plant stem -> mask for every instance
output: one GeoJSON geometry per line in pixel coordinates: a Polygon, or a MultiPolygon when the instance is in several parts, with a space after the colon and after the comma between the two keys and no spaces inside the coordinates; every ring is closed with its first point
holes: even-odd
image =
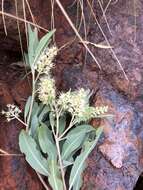
{"type": "Polygon", "coordinates": [[[67,129],[63,132],[59,138],[59,140],[71,129],[74,124],[73,122],[74,118],[74,114],[71,119],[70,123],[67,129]]]}
{"type": "Polygon", "coordinates": [[[62,178],[64,189],[65,190],[67,190],[65,182],[65,180],[64,176],[65,176],[63,167],[62,162],[60,150],[59,142],[57,137],[55,135],[55,139],[57,150],[57,152],[58,154],[60,167],[62,178]]]}
{"type": "Polygon", "coordinates": [[[12,116],[25,126],[27,127],[27,124],[14,114],[11,112],[12,116]]]}
{"type": "Polygon", "coordinates": [[[64,190],[67,190],[65,182],[65,175],[62,162],[61,154],[60,149],[58,136],[59,128],[59,114],[56,106],[55,105],[56,119],[56,136],[54,133],[54,136],[56,144],[57,151],[59,160],[59,162],[61,173],[63,184],[64,190]]]}
{"type": "Polygon", "coordinates": [[[56,137],[58,137],[59,129],[59,115],[56,105],[55,105],[56,119],[56,137]]]}
{"type": "Polygon", "coordinates": [[[14,115],[15,119],[16,119],[21,123],[26,126],[27,129],[28,125],[19,118],[18,117],[14,115]]]}
{"type": "Polygon", "coordinates": [[[32,75],[32,92],[31,101],[30,108],[28,116],[27,123],[26,131],[28,131],[30,123],[31,116],[34,102],[35,94],[35,73],[33,70],[32,75]]]}
{"type": "Polygon", "coordinates": [[[43,185],[46,190],[50,190],[43,179],[41,175],[37,172],[36,172],[39,179],[43,185]]]}

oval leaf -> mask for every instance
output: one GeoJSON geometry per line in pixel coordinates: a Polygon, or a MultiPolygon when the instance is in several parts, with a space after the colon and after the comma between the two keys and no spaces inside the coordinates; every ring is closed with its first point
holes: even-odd
{"type": "Polygon", "coordinates": [[[100,128],[96,130],[96,136],[95,140],[91,141],[92,142],[86,141],[84,145],[84,149],[82,153],[76,158],[71,171],[69,182],[69,190],[71,190],[71,189],[76,182],[76,178],[77,179],[80,174],[81,176],[81,174],[83,170],[84,163],[90,153],[94,148],[97,143],[98,140],[102,132],[102,128],[100,128]]]}
{"type": "Polygon", "coordinates": [[[30,98],[28,98],[25,106],[24,115],[25,121],[29,112],[31,101],[31,96],[28,97],[30,98]]]}
{"type": "Polygon", "coordinates": [[[37,148],[37,146],[35,140],[30,136],[23,130],[22,130],[19,137],[19,144],[21,152],[25,154],[27,162],[30,164],[32,168],[38,172],[43,175],[48,176],[49,172],[47,160],[45,159],[37,148]]]}
{"type": "Polygon", "coordinates": [[[59,167],[57,163],[57,160],[49,160],[48,163],[49,163],[50,175],[49,174],[48,180],[53,190],[63,190],[63,185],[60,172],[59,169],[59,167]]]}
{"type": "Polygon", "coordinates": [[[87,133],[92,131],[96,131],[95,130],[91,125],[85,124],[83,125],[81,125],[77,126],[70,131],[65,138],[73,138],[76,134],[78,136],[79,135],[87,133]]]}
{"type": "Polygon", "coordinates": [[[70,158],[73,154],[71,153],[73,153],[80,148],[82,143],[84,139],[86,134],[84,133],[83,135],[83,133],[79,135],[76,135],[68,139],[67,137],[67,139],[63,145],[62,149],[62,153],[61,157],[62,155],[62,160],[66,160],[70,159],[70,158]]]}
{"type": "Polygon", "coordinates": [[[52,133],[48,128],[47,126],[43,124],[43,125],[39,127],[38,134],[39,143],[41,148],[43,152],[43,153],[47,153],[48,155],[49,156],[53,158],[51,159],[55,159],[57,155],[56,150],[56,146],[54,145],[53,136],[52,138],[52,133]]]}
{"type": "Polygon", "coordinates": [[[59,122],[59,132],[60,136],[64,131],[66,126],[66,116],[64,115],[60,117],[59,122]]]}
{"type": "Polygon", "coordinates": [[[35,52],[39,42],[38,41],[38,36],[37,29],[35,28],[34,32],[29,24],[28,26],[28,34],[29,38],[28,51],[28,56],[29,64],[31,68],[32,69],[35,57],[35,52]]]}
{"type": "Polygon", "coordinates": [[[64,144],[63,143],[62,154],[62,158],[63,160],[67,160],[70,159],[70,158],[75,152],[76,151],[80,148],[81,148],[81,146],[85,138],[86,134],[94,130],[95,132],[95,129],[90,125],[80,125],[78,126],[77,126],[69,132],[65,138],[66,138],[66,140],[64,144]]]}
{"type": "Polygon", "coordinates": [[[50,37],[51,38],[55,31],[55,29],[49,32],[43,37],[42,37],[36,50],[36,54],[35,52],[36,56],[34,63],[35,62],[36,62],[41,53],[45,47],[46,45],[47,47],[50,41],[50,37]]]}

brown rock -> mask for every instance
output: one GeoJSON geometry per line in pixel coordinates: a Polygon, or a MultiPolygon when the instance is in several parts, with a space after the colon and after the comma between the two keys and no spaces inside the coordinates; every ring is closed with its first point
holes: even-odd
{"type": "Polygon", "coordinates": [[[136,110],[124,97],[120,95],[108,84],[103,82],[102,86],[96,95],[95,102],[95,106],[109,105],[109,113],[113,115],[110,119],[110,117],[101,122],[100,125],[104,127],[104,134],[101,141],[99,142],[98,147],[93,152],[90,157],[88,161],[88,166],[85,172],[84,177],[84,182],[83,189],[106,190],[115,190],[120,188],[122,189],[131,190],[133,189],[140,174],[142,170],[142,166],[139,161],[142,154],[140,143],[142,139],[138,134],[139,128],[142,129],[141,118],[136,110]]]}
{"type": "MultiPolygon", "coordinates": [[[[20,19],[24,19],[24,12],[23,1],[25,4],[25,8],[26,20],[38,25],[44,29],[39,29],[40,35],[41,36],[47,32],[51,27],[51,2],[50,0],[46,1],[40,0],[32,0],[28,1],[18,0],[19,1],[4,0],[4,12],[11,15],[15,17],[19,17],[20,19]],[[17,13],[16,10],[16,5],[17,7],[17,13]]],[[[0,16],[0,40],[1,48],[3,49],[20,52],[21,51],[20,46],[20,41],[19,37],[18,24],[19,22],[20,32],[21,37],[22,39],[23,47],[25,50],[27,46],[26,43],[26,37],[25,32],[26,34],[25,26],[23,20],[18,21],[18,23],[16,19],[6,15],[4,17],[0,16]],[[5,26],[7,34],[6,36],[6,33],[5,35],[3,18],[5,22],[5,26]]],[[[60,45],[60,46],[68,42],[71,37],[73,34],[71,28],[63,15],[56,4],[55,3],[54,11],[55,27],[58,31],[56,35],[56,43],[60,45]]],[[[73,1],[71,0],[69,1],[65,0],[61,2],[65,8],[69,7],[69,5],[71,5],[73,1]]],[[[0,3],[0,8],[2,11],[2,0],[0,3]]],[[[77,15],[73,14],[74,18],[77,15]]],[[[67,9],[71,12],[69,8],[67,9]]]]}
{"type": "MultiPolygon", "coordinates": [[[[38,190],[43,190],[43,187],[40,182],[34,170],[29,166],[25,160],[24,156],[21,153],[19,149],[18,141],[18,137],[20,132],[23,127],[21,124],[15,121],[8,123],[5,118],[0,115],[0,149],[4,150],[10,154],[14,154],[16,155],[3,156],[5,155],[0,155],[0,189],[3,190],[29,190],[33,189],[38,190]]],[[[16,71],[17,75],[17,79],[15,73],[12,69],[5,66],[6,67],[1,67],[0,72],[0,110],[5,109],[7,104],[18,104],[22,109],[25,103],[25,99],[29,94],[30,89],[26,80],[22,82],[19,74],[17,69],[16,71]]]]}
{"type": "Polygon", "coordinates": [[[22,109],[23,111],[26,101],[27,101],[27,97],[31,95],[31,87],[30,76],[29,79],[27,78],[23,80],[18,81],[11,90],[12,95],[16,103],[19,105],[20,109],[22,109]]]}
{"type": "MultiPolygon", "coordinates": [[[[143,55],[142,51],[143,45],[142,41],[143,37],[142,13],[143,7],[143,1],[136,1],[135,7],[133,7],[134,4],[132,0],[130,1],[126,0],[122,0],[115,3],[111,3],[106,13],[107,20],[110,27],[111,33],[109,31],[107,27],[107,23],[105,21],[104,17],[100,17],[100,23],[105,35],[107,39],[104,38],[102,33],[99,29],[96,24],[91,27],[91,31],[95,31],[89,37],[91,41],[96,43],[107,44],[107,40],[113,48],[113,50],[108,49],[92,48],[95,53],[96,58],[97,58],[108,81],[118,90],[126,95],[131,99],[135,99],[142,96],[143,94],[143,55]],[[124,70],[128,80],[126,79],[122,69],[124,70]]],[[[94,64],[92,63],[91,67],[94,64]]]]}
{"type": "Polygon", "coordinates": [[[20,190],[24,189],[29,190],[33,189],[38,190],[42,190],[43,188],[36,174],[32,169],[26,162],[24,156],[20,153],[18,143],[18,139],[19,133],[22,128],[21,124],[14,122],[8,123],[4,120],[6,119],[1,119],[0,132],[0,147],[3,151],[4,150],[10,154],[17,154],[14,156],[0,156],[0,166],[1,170],[0,175],[0,189],[7,190],[20,190]]]}

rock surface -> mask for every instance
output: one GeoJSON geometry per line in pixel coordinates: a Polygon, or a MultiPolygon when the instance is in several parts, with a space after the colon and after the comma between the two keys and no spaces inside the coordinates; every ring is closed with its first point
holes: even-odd
{"type": "Polygon", "coordinates": [[[122,190],[127,189],[132,190],[136,183],[139,175],[141,174],[143,166],[141,162],[142,148],[142,138],[140,135],[139,131],[143,129],[142,127],[141,118],[138,112],[134,107],[134,105],[130,104],[124,97],[118,94],[116,90],[115,90],[107,83],[103,84],[103,85],[100,89],[96,95],[96,99],[95,106],[108,105],[109,107],[109,111],[113,116],[113,117],[102,120],[100,124],[102,126],[104,126],[104,134],[98,146],[98,151],[96,150],[92,153],[88,161],[88,167],[85,172],[84,179],[85,179],[83,189],[87,189],[106,190],[111,189],[115,190],[122,189],[122,190]],[[95,178],[93,181],[93,175],[95,178]]]}
{"type": "MultiPolygon", "coordinates": [[[[96,148],[91,154],[88,160],[88,166],[83,176],[83,185],[82,190],[133,190],[136,183],[143,170],[143,108],[143,21],[142,11],[143,9],[143,2],[140,0],[135,1],[122,0],[120,1],[112,1],[106,12],[106,21],[98,3],[92,6],[94,11],[107,39],[106,39],[98,27],[93,15],[91,15],[91,22],[88,26],[87,35],[87,39],[98,44],[108,45],[107,38],[113,49],[101,49],[90,46],[98,61],[101,66],[102,70],[99,69],[91,57],[87,53],[87,58],[83,46],[77,40],[69,46],[61,50],[57,58],[54,73],[59,90],[76,89],[80,87],[89,88],[94,92],[91,100],[93,105],[109,105],[109,113],[114,116],[103,120],[93,120],[92,123],[95,127],[99,125],[104,125],[104,132],[101,139],[96,148]],[[82,68],[86,60],[86,68],[82,68]],[[109,27],[106,26],[108,21],[109,27]]],[[[0,164],[2,168],[4,176],[0,175],[0,189],[5,190],[6,184],[8,189],[21,190],[22,184],[27,184],[23,189],[29,190],[33,189],[42,190],[42,187],[34,174],[21,157],[3,158],[2,156],[0,164]],[[19,176],[19,181],[16,177],[14,176],[19,176]]],[[[0,68],[2,72],[0,76],[0,108],[4,108],[5,104],[16,102],[22,108],[29,93],[30,88],[27,82],[17,82],[23,72],[22,69],[15,69],[10,66],[9,69],[3,66],[8,62],[15,61],[8,59],[2,54],[4,64],[0,64],[0,68]]],[[[0,43],[2,49],[9,50],[19,51],[19,41],[16,22],[8,18],[6,20],[8,35],[9,36],[5,37],[2,20],[0,17],[0,43]]],[[[0,130],[0,147],[6,149],[7,151],[19,153],[17,145],[17,136],[20,130],[15,127],[16,123],[12,123],[10,126],[2,120],[0,130]],[[7,135],[11,133],[12,127],[12,135],[7,135]],[[7,125],[9,127],[4,130],[7,125]]],[[[72,40],[74,36],[72,31],[61,12],[56,5],[55,10],[55,24],[57,29],[56,42],[60,46],[66,42],[72,40]]],[[[29,3],[36,22],[47,29],[50,25],[50,14],[48,1],[37,0],[37,1],[30,0],[29,3]]],[[[74,22],[76,15],[75,11],[76,4],[70,6],[72,1],[64,1],[63,3],[74,22]]],[[[5,0],[5,11],[15,15],[15,6],[13,1],[5,0]]],[[[87,21],[90,12],[92,13],[87,2],[84,10],[87,21]]],[[[23,17],[22,1],[18,1],[18,6],[19,16],[23,17]]],[[[20,27],[23,40],[25,42],[25,33],[24,24],[21,22],[20,27]]],[[[27,19],[31,20],[30,13],[26,9],[27,19]]],[[[109,1],[105,0],[103,7],[105,7],[109,1]]],[[[83,25],[80,32],[83,34],[83,25]]],[[[44,34],[41,29],[40,35],[44,34]]]]}
{"type": "MultiPolygon", "coordinates": [[[[25,17],[27,21],[32,22],[39,27],[43,29],[39,29],[40,35],[40,36],[44,34],[49,30],[51,29],[51,5],[50,7],[51,2],[50,0],[46,1],[40,0],[34,1],[36,0],[25,1],[21,0],[15,1],[8,0],[4,0],[4,4],[3,8],[5,13],[10,15],[5,15],[2,17],[0,13],[0,40],[1,48],[6,50],[10,50],[15,52],[19,52],[21,51],[20,44],[19,31],[20,33],[22,42],[23,42],[23,48],[26,49],[26,38],[25,31],[26,33],[25,25],[23,21],[25,17]],[[11,15],[15,17],[11,19],[11,15]],[[16,18],[16,17],[18,18],[18,23],[16,18]],[[20,31],[18,29],[19,26],[20,31]],[[6,28],[6,32],[5,34],[5,30],[6,28]]],[[[56,5],[55,8],[55,27],[60,29],[59,30],[58,34],[57,32],[57,37],[56,42],[59,43],[60,41],[60,45],[62,45],[68,41],[71,36],[72,33],[70,28],[64,17],[61,13],[61,12],[56,5]],[[65,36],[65,32],[68,28],[68,31],[65,36]],[[59,14],[60,16],[60,23],[59,20],[59,14]]],[[[72,0],[69,1],[65,0],[63,3],[64,7],[68,7],[72,2],[72,0]]],[[[2,0],[0,3],[0,10],[2,10],[2,0]]]]}
{"type": "MultiPolygon", "coordinates": [[[[29,190],[33,189],[37,190],[41,190],[44,188],[43,187],[39,181],[39,180],[35,173],[27,163],[26,163],[24,158],[19,149],[18,140],[18,138],[20,131],[23,127],[22,125],[15,121],[8,123],[2,115],[0,113],[0,148],[10,154],[16,154],[7,156],[5,155],[0,155],[0,170],[1,168],[0,177],[0,189],[3,190],[29,190]]],[[[21,72],[19,68],[15,68],[7,63],[11,62],[10,61],[10,57],[8,56],[2,61],[1,59],[0,70],[0,110],[5,109],[5,106],[10,103],[11,104],[15,104],[19,105],[21,109],[23,109],[26,99],[30,92],[30,89],[27,80],[21,81],[22,76],[23,71],[21,72]]],[[[1,57],[5,58],[4,57],[4,55],[0,52],[1,57]]]]}
{"type": "Polygon", "coordinates": [[[105,38],[104,38],[102,33],[97,26],[97,24],[92,26],[91,29],[95,33],[89,36],[90,40],[96,43],[109,45],[113,47],[113,50],[107,49],[94,48],[93,50],[101,66],[103,71],[107,78],[114,87],[126,95],[131,99],[135,99],[143,96],[143,53],[142,51],[143,45],[142,41],[143,37],[143,27],[142,22],[143,18],[142,14],[143,6],[143,1],[136,1],[136,6],[134,7],[133,1],[126,1],[122,0],[117,2],[113,5],[110,6],[106,14],[107,21],[110,27],[111,33],[109,31],[107,27],[107,23],[105,21],[104,17],[101,17],[100,21],[100,25],[104,32],[105,38]],[[125,74],[128,79],[126,81],[125,74]],[[121,70],[123,69],[125,73],[121,70]]]}

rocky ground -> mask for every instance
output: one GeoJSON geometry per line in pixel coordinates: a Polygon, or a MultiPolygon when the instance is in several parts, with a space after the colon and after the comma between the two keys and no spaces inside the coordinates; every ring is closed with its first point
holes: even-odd
{"type": "MultiPolygon", "coordinates": [[[[143,4],[142,0],[137,0],[134,8],[134,1],[120,0],[112,3],[106,13],[107,20],[110,27],[110,33],[105,19],[101,12],[99,5],[93,6],[93,10],[96,11],[96,17],[99,21],[104,33],[99,30],[98,24],[92,14],[87,32],[87,39],[95,43],[102,44],[106,44],[105,34],[115,52],[110,49],[101,49],[91,46],[91,49],[101,66],[101,70],[89,55],[85,51],[81,43],[76,38],[75,42],[60,51],[57,57],[54,73],[59,90],[74,89],[81,87],[88,88],[93,90],[92,105],[109,105],[109,112],[115,116],[102,121],[98,120],[91,121],[94,127],[101,125],[104,126],[104,133],[97,147],[91,154],[88,160],[88,167],[84,173],[82,190],[133,190],[139,177],[143,171],[143,112],[143,17],[142,12],[143,8],[143,4]],[[124,74],[117,60],[117,56],[120,61],[125,72],[124,74]]],[[[30,84],[25,76],[25,68],[20,64],[13,64],[21,60],[21,56],[16,21],[6,17],[6,23],[8,35],[9,36],[5,37],[2,19],[0,16],[0,109],[4,108],[7,103],[15,103],[23,109],[27,96],[30,94],[30,84]]],[[[14,157],[0,157],[0,190],[42,190],[42,186],[34,173],[24,160],[23,156],[19,155],[14,157]]],[[[2,116],[0,119],[0,147],[10,153],[20,154],[18,146],[18,136],[19,132],[22,127],[15,121],[8,124],[2,116]]],[[[58,47],[73,39],[74,34],[69,25],[60,11],[56,6],[55,8],[55,26],[57,30],[56,39],[58,47]]],[[[46,28],[50,27],[50,10],[48,1],[38,0],[29,0],[30,4],[36,23],[46,28]]],[[[64,0],[63,3],[68,13],[73,21],[75,20],[76,10],[76,4],[72,6],[72,0],[64,0]]],[[[14,1],[5,0],[5,11],[11,14],[15,15],[15,6],[14,1]]],[[[20,26],[24,48],[26,51],[26,41],[24,25],[21,21],[20,26]]],[[[18,0],[18,15],[23,18],[22,3],[18,0]]],[[[85,16],[88,21],[89,18],[90,7],[85,2],[85,16]]],[[[141,176],[136,190],[143,189],[142,180],[141,176]]],[[[27,19],[32,20],[29,12],[26,8],[27,19]]],[[[44,31],[40,30],[40,35],[44,35],[44,31]]],[[[81,27],[81,34],[83,34],[83,27],[81,27]]],[[[105,6],[108,1],[105,0],[105,6]]]]}

